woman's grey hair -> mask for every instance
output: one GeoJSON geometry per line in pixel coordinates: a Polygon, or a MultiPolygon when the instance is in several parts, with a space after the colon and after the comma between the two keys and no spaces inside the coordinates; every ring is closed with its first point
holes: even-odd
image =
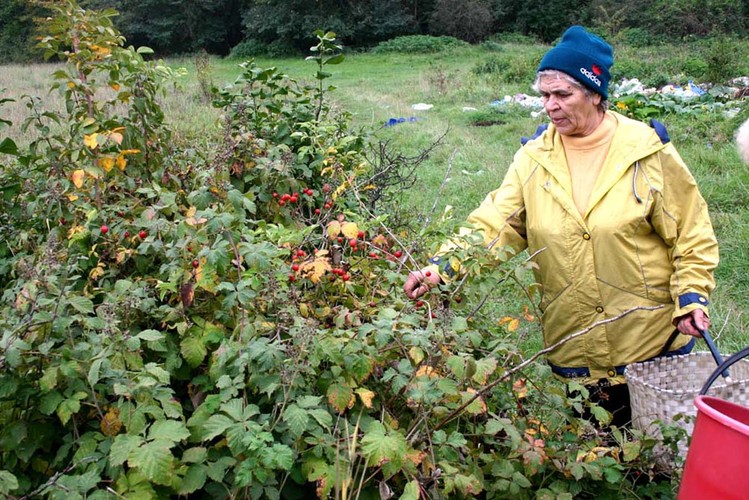
{"type": "MultiPolygon", "coordinates": [[[[539,92],[539,84],[541,77],[549,76],[564,80],[582,90],[588,98],[592,98],[596,93],[565,72],[557,70],[550,69],[537,72],[536,78],[532,86],[534,91],[539,92]]],[[[605,112],[608,109],[609,105],[608,101],[601,96],[602,98],[597,107],[601,112],[605,112]]]]}

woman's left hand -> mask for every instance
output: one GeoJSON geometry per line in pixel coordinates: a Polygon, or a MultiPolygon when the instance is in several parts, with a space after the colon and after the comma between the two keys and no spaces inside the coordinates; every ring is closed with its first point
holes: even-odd
{"type": "Polygon", "coordinates": [[[701,331],[709,329],[710,323],[709,318],[702,309],[696,309],[695,310],[678,318],[676,323],[676,327],[681,333],[697,337],[701,337],[701,331]]]}

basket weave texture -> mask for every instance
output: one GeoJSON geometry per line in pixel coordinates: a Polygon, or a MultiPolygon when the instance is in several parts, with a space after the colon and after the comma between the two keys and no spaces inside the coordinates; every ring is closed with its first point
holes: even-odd
{"type": "MultiPolygon", "coordinates": [[[[674,417],[678,414],[695,417],[697,412],[693,401],[717,366],[711,354],[707,352],[697,352],[684,355],[658,358],[628,365],[625,374],[630,394],[633,426],[659,439],[662,438],[659,427],[654,421],[659,420],[665,423],[672,423],[674,417]]],[[[707,391],[710,395],[749,407],[749,359],[742,359],[730,367],[730,383],[720,376],[707,391]]],[[[694,423],[693,418],[676,421],[691,435],[694,423]]],[[[686,457],[687,446],[680,444],[680,451],[686,457]]]]}

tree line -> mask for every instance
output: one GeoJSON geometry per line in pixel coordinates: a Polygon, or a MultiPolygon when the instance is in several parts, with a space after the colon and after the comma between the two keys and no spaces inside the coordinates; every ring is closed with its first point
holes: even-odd
{"type": "MultiPolygon", "coordinates": [[[[584,24],[612,37],[623,33],[641,43],[653,43],[719,34],[745,36],[749,33],[749,3],[744,0],[633,0],[626,2],[615,0],[172,0],[80,0],[80,6],[92,9],[115,8],[119,13],[115,25],[133,46],[149,46],[162,56],[203,51],[224,56],[240,46],[242,54],[253,53],[273,56],[298,53],[310,47],[311,33],[318,29],[334,31],[347,48],[365,49],[398,36],[422,34],[455,37],[475,44],[497,34],[514,33],[545,42],[552,42],[572,23],[584,24]]],[[[48,16],[52,6],[67,0],[5,0],[0,7],[0,60],[4,62],[20,62],[38,59],[40,55],[34,50],[37,22],[48,16]]]]}

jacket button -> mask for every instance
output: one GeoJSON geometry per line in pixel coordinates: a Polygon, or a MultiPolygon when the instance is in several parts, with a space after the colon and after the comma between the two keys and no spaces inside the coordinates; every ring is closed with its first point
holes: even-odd
{"type": "Polygon", "coordinates": [[[591,238],[590,234],[586,232],[585,234],[584,232],[582,236],[584,240],[590,240],[591,238]]]}
{"type": "Polygon", "coordinates": [[[611,369],[607,371],[607,373],[609,377],[614,377],[616,374],[615,370],[611,369]]]}
{"type": "Polygon", "coordinates": [[[604,312],[604,308],[601,306],[597,306],[595,309],[597,313],[602,313],[604,312]]]}

